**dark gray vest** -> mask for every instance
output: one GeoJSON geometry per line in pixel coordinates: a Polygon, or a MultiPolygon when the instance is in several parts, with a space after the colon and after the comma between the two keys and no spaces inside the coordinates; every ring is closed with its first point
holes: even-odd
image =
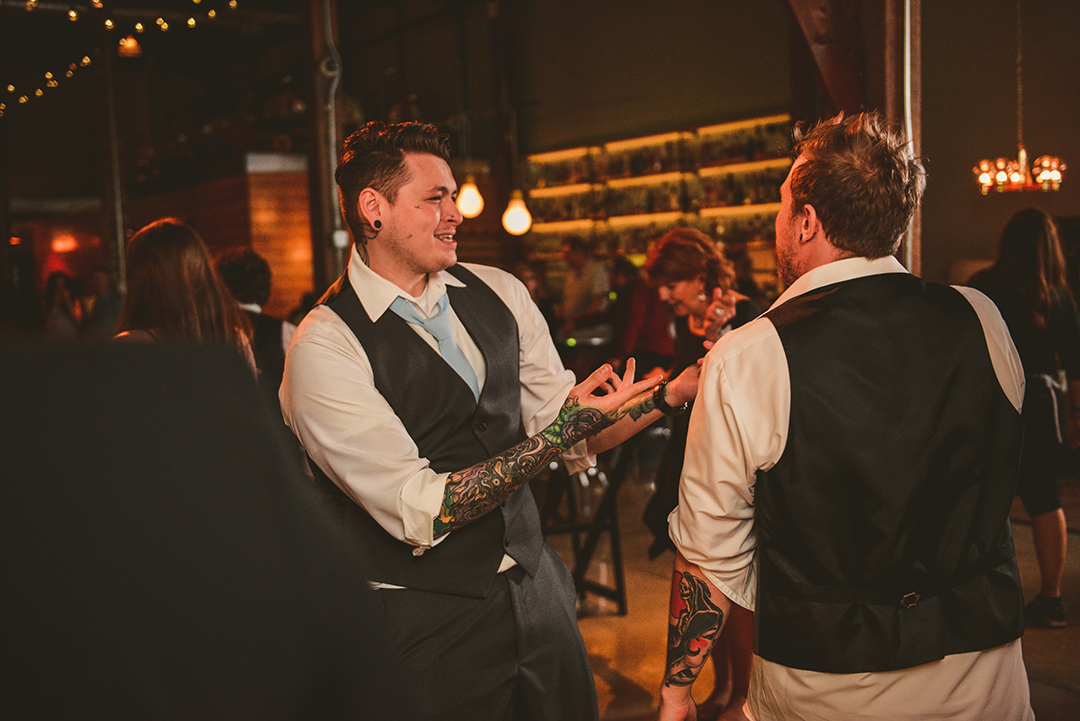
{"type": "Polygon", "coordinates": [[[789,667],[831,673],[877,672],[908,668],[960,653],[985,650],[1021,636],[1023,600],[1008,518],[1016,479],[1022,433],[1021,420],[997,381],[978,316],[960,292],[904,274],[885,274],[843,282],[812,291],[767,313],[783,343],[791,380],[790,426],[783,456],[770,471],[759,473],[755,499],[760,570],[755,649],[761,657],[789,667]]]}
{"type": "MultiPolygon", "coordinates": [[[[389,310],[373,324],[345,274],[329,290],[320,302],[327,305],[345,321],[365,349],[373,368],[375,387],[387,400],[434,471],[442,473],[459,471],[499,454],[525,438],[521,422],[517,320],[495,292],[467,269],[456,265],[448,271],[467,285],[461,287],[447,286],[450,304],[485,358],[486,378],[478,404],[467,384],[405,321],[389,310]]],[[[531,575],[535,573],[543,543],[537,508],[529,486],[522,488],[498,509],[450,533],[447,539],[417,557],[412,546],[397,540],[343,493],[312,463],[317,485],[335,504],[345,525],[371,567],[373,580],[414,589],[483,597],[494,580],[505,550],[531,575]]]]}

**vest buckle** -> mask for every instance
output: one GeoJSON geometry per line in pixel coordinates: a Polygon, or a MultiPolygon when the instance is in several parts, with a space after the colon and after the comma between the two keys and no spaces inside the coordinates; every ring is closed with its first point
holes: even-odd
{"type": "Polygon", "coordinates": [[[921,597],[917,592],[909,592],[902,597],[900,603],[905,609],[909,609],[913,607],[917,604],[921,597]]]}

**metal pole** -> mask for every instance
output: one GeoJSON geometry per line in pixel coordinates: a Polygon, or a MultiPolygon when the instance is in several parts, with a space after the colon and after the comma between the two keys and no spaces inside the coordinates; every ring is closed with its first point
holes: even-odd
{"type": "Polygon", "coordinates": [[[117,122],[114,72],[115,57],[106,35],[100,44],[105,88],[107,151],[108,149],[106,194],[110,201],[106,212],[111,212],[111,223],[104,224],[112,231],[111,243],[115,263],[117,288],[121,294],[126,293],[126,240],[120,158],[119,136],[117,122]]]}

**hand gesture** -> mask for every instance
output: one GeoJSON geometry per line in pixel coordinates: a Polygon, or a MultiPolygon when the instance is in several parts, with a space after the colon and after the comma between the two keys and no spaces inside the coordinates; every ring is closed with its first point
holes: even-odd
{"type": "Polygon", "coordinates": [[[737,295],[733,292],[725,292],[719,288],[714,288],[712,301],[707,308],[703,322],[706,340],[715,343],[721,335],[723,329],[731,320],[734,316],[736,311],[737,295]]]}
{"type": "Polygon", "coordinates": [[[583,439],[591,436],[615,422],[634,407],[631,401],[640,394],[654,387],[659,381],[660,377],[651,377],[634,383],[635,362],[632,358],[627,361],[626,371],[621,377],[606,363],[571,390],[557,419],[541,433],[551,441],[563,447],[568,448],[583,439]],[[604,393],[597,394],[598,389],[604,393]]]}

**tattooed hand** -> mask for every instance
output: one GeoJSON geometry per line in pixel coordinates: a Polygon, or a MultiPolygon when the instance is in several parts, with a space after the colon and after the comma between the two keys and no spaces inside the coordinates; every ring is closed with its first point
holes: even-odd
{"type": "Polygon", "coordinates": [[[636,418],[654,409],[650,394],[645,393],[659,381],[659,376],[633,383],[634,365],[632,360],[627,363],[626,373],[621,377],[614,373],[610,365],[604,365],[572,390],[556,420],[541,432],[494,457],[447,477],[442,506],[433,524],[434,536],[462,526],[491,511],[515,492],[555,458],[579,441],[592,435],[627,415],[636,418]],[[593,395],[600,388],[606,391],[606,395],[593,395]]]}
{"type": "Polygon", "coordinates": [[[659,383],[660,377],[651,377],[634,383],[635,362],[633,358],[627,360],[626,373],[621,377],[607,364],[603,365],[583,382],[572,389],[559,415],[553,423],[541,432],[542,436],[565,451],[578,442],[595,434],[628,415],[635,419],[654,410],[651,394],[643,394],[659,383]],[[606,391],[606,395],[593,395],[598,388],[606,391]]]}

